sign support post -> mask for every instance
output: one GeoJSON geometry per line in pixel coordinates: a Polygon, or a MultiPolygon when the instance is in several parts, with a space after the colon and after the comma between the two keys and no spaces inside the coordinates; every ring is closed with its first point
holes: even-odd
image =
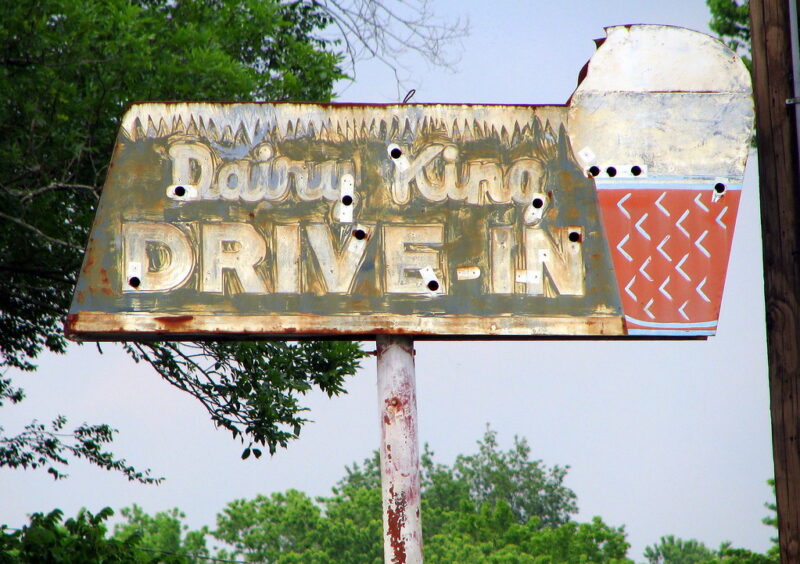
{"type": "Polygon", "coordinates": [[[384,561],[388,564],[422,564],[422,536],[420,510],[419,456],[413,338],[405,336],[377,335],[376,339],[377,351],[377,382],[379,406],[381,421],[381,446],[380,450],[384,543],[384,561]]]}

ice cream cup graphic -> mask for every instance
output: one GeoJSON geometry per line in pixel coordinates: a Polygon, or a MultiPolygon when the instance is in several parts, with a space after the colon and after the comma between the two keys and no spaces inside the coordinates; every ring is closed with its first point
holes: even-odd
{"type": "Polygon", "coordinates": [[[630,335],[708,336],[716,331],[727,266],[739,203],[745,164],[752,138],[754,114],[749,73],[740,59],[720,42],[704,34],[670,26],[636,25],[606,28],[607,38],[598,42],[598,49],[582,73],[582,79],[569,102],[568,129],[574,151],[587,176],[594,179],[628,330],[630,335]]]}

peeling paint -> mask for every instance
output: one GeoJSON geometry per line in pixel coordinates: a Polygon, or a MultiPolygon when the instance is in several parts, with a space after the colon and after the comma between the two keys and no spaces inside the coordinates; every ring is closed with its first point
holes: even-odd
{"type": "Polygon", "coordinates": [[[79,339],[249,337],[356,337],[379,334],[408,334],[423,337],[704,337],[715,333],[753,121],[749,76],[741,61],[726,47],[704,34],[668,26],[636,25],[608,27],[567,105],[445,105],[145,103],[133,105],[124,117],[70,313],[67,336],[79,339]]]}
{"type": "Polygon", "coordinates": [[[413,343],[409,337],[387,336],[378,339],[378,386],[379,404],[383,413],[381,429],[381,476],[382,486],[385,563],[422,563],[422,539],[420,513],[419,451],[417,432],[417,416],[413,354],[413,343]]]}

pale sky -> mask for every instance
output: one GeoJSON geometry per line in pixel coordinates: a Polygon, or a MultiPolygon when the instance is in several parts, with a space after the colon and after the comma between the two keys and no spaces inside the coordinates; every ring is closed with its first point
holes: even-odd
{"type": "MultiPolygon", "coordinates": [[[[423,342],[416,348],[420,441],[430,443],[440,462],[451,463],[458,453],[472,453],[488,422],[498,433],[502,448],[510,448],[514,434],[529,439],[534,459],[572,467],[565,483],[578,494],[580,522],[599,514],[609,525],[625,525],[632,547],[628,556],[640,560],[645,546],[668,534],[698,539],[715,548],[723,541],[760,551],[768,548],[771,530],[760,523],[772,494],[765,481],[773,475],[771,450],[756,159],[750,155],[717,336],[706,341],[642,342],[603,341],[423,342]]],[[[214,525],[215,514],[230,500],[294,488],[324,496],[344,472],[344,466],[369,456],[379,443],[374,358],[348,384],[349,395],[331,399],[322,394],[309,394],[306,403],[315,422],[306,426],[299,440],[270,459],[240,461],[241,445],[224,432],[216,431],[199,403],[165,383],[149,368],[135,365],[114,345],[103,345],[104,356],[89,344],[71,347],[66,356],[44,355],[35,374],[11,374],[29,395],[21,405],[2,408],[2,424],[10,434],[34,418],[48,420],[63,412],[73,424],[106,422],[120,430],[113,451],[140,468],[150,467],[167,481],[159,487],[127,483],[123,477],[76,462],[69,466],[70,479],[56,483],[44,472],[1,470],[0,522],[19,527],[28,513],[61,507],[70,516],[84,505],[94,512],[107,505],[117,509],[137,502],[150,513],[179,506],[191,526],[214,525]]],[[[448,102],[530,104],[565,103],[605,26],[632,23],[663,23],[707,31],[708,12],[703,0],[583,2],[569,1],[460,1],[434,2],[438,14],[469,17],[472,35],[454,48],[461,58],[452,74],[410,57],[404,59],[416,103],[448,102]]],[[[390,71],[373,64],[361,64],[355,84],[340,87],[340,102],[398,102],[397,89],[390,71]]]]}

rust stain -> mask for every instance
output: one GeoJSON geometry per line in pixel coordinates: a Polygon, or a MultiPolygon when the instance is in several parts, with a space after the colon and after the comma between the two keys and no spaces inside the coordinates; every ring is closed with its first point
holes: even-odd
{"type": "Polygon", "coordinates": [[[75,334],[75,324],[77,320],[78,314],[68,314],[66,319],[65,326],[65,333],[69,336],[75,334]]]}
{"type": "Polygon", "coordinates": [[[179,315],[177,316],[163,316],[155,317],[154,320],[165,325],[170,326],[179,325],[187,323],[193,320],[195,316],[189,315],[179,315]]]}
{"type": "MultiPolygon", "coordinates": [[[[515,332],[524,330],[526,335],[542,338],[552,334],[543,330],[530,332],[526,319],[521,317],[483,318],[468,316],[452,319],[427,318],[431,325],[420,325],[413,316],[386,316],[394,327],[388,332],[383,326],[384,318],[369,320],[361,316],[342,316],[334,320],[325,316],[311,315],[302,317],[278,315],[267,317],[233,315],[223,316],[204,313],[195,315],[180,326],[180,332],[174,333],[174,338],[188,340],[223,335],[227,337],[247,338],[256,335],[261,338],[294,339],[301,334],[330,339],[357,337],[362,340],[374,340],[376,334],[399,333],[414,335],[415,339],[446,339],[452,325],[459,325],[460,334],[450,338],[487,340],[502,339],[523,339],[527,337],[515,332]]],[[[158,317],[179,317],[174,315],[168,316],[164,313],[107,313],[99,311],[77,311],[79,323],[75,330],[84,338],[97,339],[114,332],[113,340],[128,338],[153,338],[156,332],[153,324],[159,325],[158,317]]],[[[600,315],[587,318],[562,317],[542,318],[543,325],[557,323],[565,334],[579,335],[584,334],[618,336],[625,333],[621,321],[613,316],[600,315]]],[[[92,285],[85,289],[92,294],[97,293],[92,285]]]]}
{"type": "Polygon", "coordinates": [[[405,512],[406,508],[406,499],[405,492],[401,492],[395,493],[393,486],[389,491],[389,496],[390,502],[387,508],[387,532],[389,537],[392,550],[392,564],[406,564],[406,548],[402,533],[406,522],[405,512]]]}
{"type": "MultiPolygon", "coordinates": [[[[514,105],[135,103],[124,117],[71,312],[89,313],[70,328],[83,338],[361,338],[390,334],[430,339],[492,339],[661,335],[663,323],[681,324],[670,337],[705,337],[709,321],[717,320],[740,186],[753,123],[748,74],[741,64],[730,66],[731,53],[709,45],[705,35],[665,26],[616,26],[607,29],[567,105],[514,105]],[[694,253],[684,266],[709,277],[704,293],[674,275],[666,286],[659,257],[681,257],[675,236],[653,253],[653,246],[670,235],[663,227],[698,230],[686,239],[714,257],[712,264],[694,253]],[[707,227],[658,222],[660,209],[678,214],[697,205],[707,209],[707,227]],[[652,254],[653,284],[632,276],[652,254]],[[717,177],[726,179],[725,214],[712,190],[717,177]],[[223,248],[213,241],[223,228],[242,249],[223,248]],[[724,72],[699,74],[685,68],[693,60],[724,72]],[[647,77],[612,70],[654,65],[647,77]],[[257,134],[268,120],[271,134],[267,141],[257,134]],[[633,178],[642,175],[649,188],[640,190],[633,178]],[[205,118],[199,127],[190,116],[205,118]],[[152,230],[158,240],[143,239],[152,230]]],[[[401,338],[391,344],[413,355],[413,346],[401,338]]]]}
{"type": "Polygon", "coordinates": [[[94,253],[90,250],[87,254],[87,258],[84,266],[82,270],[83,273],[88,273],[91,267],[95,262],[95,258],[94,253]]]}

